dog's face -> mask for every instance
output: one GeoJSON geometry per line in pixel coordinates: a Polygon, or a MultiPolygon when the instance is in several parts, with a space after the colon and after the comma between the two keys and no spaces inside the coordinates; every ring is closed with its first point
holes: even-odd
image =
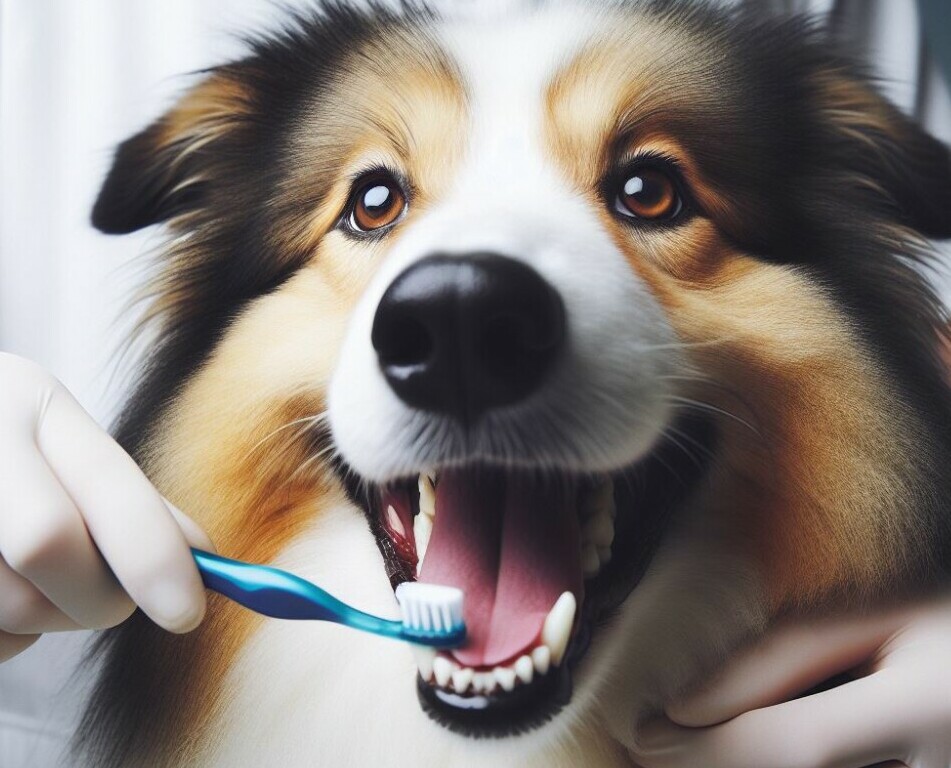
{"type": "Polygon", "coordinates": [[[223,552],[268,560],[305,532],[315,509],[308,496],[343,486],[369,519],[391,584],[417,577],[464,588],[469,641],[461,650],[418,656],[420,701],[454,730],[499,733],[532,728],[570,700],[573,671],[577,706],[657,707],[732,643],[782,608],[836,593],[873,591],[901,572],[902,554],[882,556],[897,533],[910,547],[931,542],[904,510],[930,478],[940,439],[907,450],[924,428],[921,404],[937,391],[927,291],[892,254],[913,231],[947,236],[951,188],[946,151],[902,119],[798,24],[764,26],[683,4],[622,5],[597,10],[572,4],[491,20],[370,17],[339,11],[257,45],[250,57],[213,73],[161,121],[123,146],[94,214],[100,229],[123,232],[167,218],[181,235],[157,287],[166,344],[137,410],[145,413],[177,392],[165,425],[132,415],[124,427],[129,441],[150,426],[149,450],[154,474],[176,501],[204,514],[223,552]]]}

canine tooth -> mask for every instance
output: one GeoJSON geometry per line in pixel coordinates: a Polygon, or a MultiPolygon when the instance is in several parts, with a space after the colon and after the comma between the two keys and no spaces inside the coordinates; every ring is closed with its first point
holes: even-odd
{"type": "Polygon", "coordinates": [[[582,540],[592,543],[599,547],[610,546],[614,538],[614,525],[610,516],[606,512],[602,512],[589,519],[585,524],[582,531],[582,540]]]}
{"type": "Polygon", "coordinates": [[[458,667],[444,657],[440,656],[436,656],[433,663],[433,669],[436,681],[439,686],[444,687],[448,685],[453,673],[458,667]]]}
{"type": "Polygon", "coordinates": [[[569,640],[577,605],[575,597],[570,591],[565,591],[558,599],[545,620],[541,636],[542,642],[550,648],[551,656],[551,663],[558,666],[561,662],[569,640]]]}
{"type": "Polygon", "coordinates": [[[551,658],[551,652],[547,645],[540,645],[533,649],[531,655],[534,668],[541,675],[546,674],[550,666],[551,658]]]}
{"type": "Polygon", "coordinates": [[[392,530],[405,538],[406,536],[406,532],[402,522],[394,507],[389,504],[386,511],[388,522],[392,530]]]}
{"type": "Polygon", "coordinates": [[[414,518],[414,535],[418,561],[417,568],[417,574],[422,566],[432,531],[433,524],[431,518],[421,513],[414,518]]]}
{"type": "Polygon", "coordinates": [[[434,487],[432,479],[427,474],[420,474],[418,479],[419,499],[419,506],[420,512],[432,518],[435,514],[435,506],[436,500],[434,487]]]}
{"type": "Polygon", "coordinates": [[[516,675],[522,682],[527,684],[531,682],[533,678],[534,666],[531,658],[527,655],[523,655],[517,659],[513,666],[516,675]]]}
{"type": "Polygon", "coordinates": [[[599,572],[601,563],[596,546],[592,543],[588,543],[584,547],[582,554],[581,560],[584,578],[588,578],[594,576],[599,572]]]}
{"type": "Polygon", "coordinates": [[[430,647],[415,645],[411,646],[420,675],[428,682],[432,679],[434,662],[436,655],[435,649],[430,647]]]}
{"type": "Polygon", "coordinates": [[[453,687],[456,693],[463,693],[468,689],[474,678],[474,670],[470,668],[461,668],[452,673],[452,681],[453,687]]]}
{"type": "Polygon", "coordinates": [[[513,690],[515,686],[516,674],[511,667],[495,667],[493,671],[495,678],[503,689],[503,690],[508,691],[513,690]]]}

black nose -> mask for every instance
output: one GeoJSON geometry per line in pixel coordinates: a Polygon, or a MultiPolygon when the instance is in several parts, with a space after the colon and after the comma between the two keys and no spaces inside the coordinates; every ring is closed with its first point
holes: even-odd
{"type": "Polygon", "coordinates": [[[565,338],[565,311],[559,295],[535,270],[518,261],[488,252],[455,256],[439,254],[424,258],[401,273],[389,286],[377,308],[371,336],[382,370],[393,391],[406,403],[416,408],[448,413],[468,423],[489,408],[518,403],[540,387],[562,348],[565,338]]]}

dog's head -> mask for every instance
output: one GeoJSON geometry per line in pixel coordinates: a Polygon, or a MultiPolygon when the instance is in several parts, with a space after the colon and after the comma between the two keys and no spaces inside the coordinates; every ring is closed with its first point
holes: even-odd
{"type": "MultiPolygon", "coordinates": [[[[730,643],[716,625],[755,625],[782,608],[837,594],[869,594],[907,574],[907,553],[929,574],[941,533],[932,517],[940,484],[937,461],[947,454],[947,396],[936,360],[935,306],[909,262],[920,236],[951,236],[951,166],[947,150],[904,119],[802,21],[764,22],[680,2],[559,5],[498,18],[440,21],[425,12],[366,14],[333,6],[253,45],[248,57],[213,70],[162,119],[122,145],[94,210],[94,224],[109,233],[167,222],[175,236],[154,289],[162,335],[147,376],[122,425],[121,437],[149,459],[171,495],[205,464],[213,467],[218,502],[181,489],[184,505],[210,507],[206,520],[228,552],[263,558],[289,541],[314,507],[299,503],[316,484],[343,484],[367,515],[392,584],[411,578],[461,586],[467,595],[468,645],[435,658],[421,653],[419,691],[425,704],[454,727],[491,730],[532,725],[569,699],[572,668],[603,689],[623,689],[635,632],[657,644],[684,643],[707,659],[730,643]],[[632,609],[658,547],[673,539],[695,554],[696,562],[666,557],[680,591],[653,591],[632,609]],[[194,466],[160,459],[163,435],[191,430],[194,466]],[[685,605],[696,597],[710,635],[698,638],[685,605]],[[643,618],[651,609],[667,621],[665,633],[643,618]],[[241,486],[240,504],[222,487],[241,486]]],[[[668,672],[682,685],[691,667],[681,653],[677,672],[655,668],[637,679],[647,688],[668,672]]]]}

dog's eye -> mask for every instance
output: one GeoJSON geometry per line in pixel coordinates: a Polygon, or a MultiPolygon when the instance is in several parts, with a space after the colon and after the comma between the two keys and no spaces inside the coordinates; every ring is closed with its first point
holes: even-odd
{"type": "Polygon", "coordinates": [[[362,232],[368,232],[381,229],[395,222],[403,212],[406,206],[406,198],[398,183],[391,176],[377,175],[359,185],[352,199],[349,223],[352,229],[362,232]]]}
{"type": "Polygon", "coordinates": [[[630,218],[649,220],[669,220],[674,218],[683,210],[683,202],[676,183],[670,174],[661,169],[648,167],[642,167],[625,174],[615,201],[615,209],[621,214],[630,218]]]}

